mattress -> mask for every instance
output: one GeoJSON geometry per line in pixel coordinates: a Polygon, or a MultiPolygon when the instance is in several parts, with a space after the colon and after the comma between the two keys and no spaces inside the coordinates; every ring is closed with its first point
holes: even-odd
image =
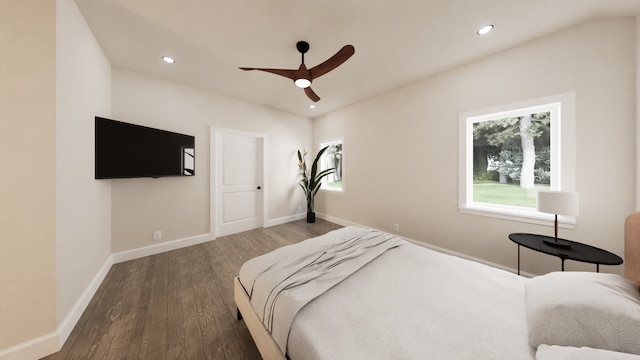
{"type": "MultiPolygon", "coordinates": [[[[286,352],[291,359],[535,359],[535,349],[528,345],[525,294],[525,278],[493,267],[430,250],[420,246],[408,244],[387,251],[304,306],[296,315],[290,329],[286,352]]],[[[340,239],[366,230],[355,227],[346,227],[313,239],[282,248],[249,261],[240,269],[239,280],[248,289],[257,275],[266,264],[292,258],[329,246],[340,239]]]]}

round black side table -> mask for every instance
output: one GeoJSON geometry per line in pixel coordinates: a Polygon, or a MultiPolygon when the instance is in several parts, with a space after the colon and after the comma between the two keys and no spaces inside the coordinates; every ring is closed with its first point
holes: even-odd
{"type": "Polygon", "coordinates": [[[521,233],[513,233],[509,235],[509,239],[518,244],[518,275],[520,275],[520,245],[532,250],[540,252],[560,258],[562,271],[564,271],[564,261],[568,259],[583,262],[595,264],[597,272],[599,272],[599,265],[619,265],[623,263],[623,259],[617,255],[602,249],[585,244],[569,240],[556,238],[544,235],[521,233]]]}

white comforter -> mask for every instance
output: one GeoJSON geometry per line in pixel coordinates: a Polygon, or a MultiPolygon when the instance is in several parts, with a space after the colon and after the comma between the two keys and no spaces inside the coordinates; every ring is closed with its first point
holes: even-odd
{"type": "MultiPolygon", "coordinates": [[[[510,273],[473,262],[432,251],[415,245],[405,245],[386,252],[302,308],[293,321],[288,339],[287,354],[292,359],[535,359],[535,350],[528,345],[524,290],[525,279],[510,273]]],[[[348,227],[295,245],[283,248],[245,264],[240,271],[240,281],[247,289],[256,275],[255,268],[260,269],[267,263],[296,256],[328,246],[347,233],[356,233],[364,229],[348,227]]]]}
{"type": "Polygon", "coordinates": [[[247,291],[251,294],[250,299],[253,308],[284,354],[285,352],[291,323],[299,310],[311,301],[325,292],[388,250],[407,244],[407,241],[393,235],[373,230],[366,230],[343,237],[339,242],[327,247],[304,254],[303,256],[285,259],[264,266],[264,268],[256,272],[256,276],[247,291]]]}

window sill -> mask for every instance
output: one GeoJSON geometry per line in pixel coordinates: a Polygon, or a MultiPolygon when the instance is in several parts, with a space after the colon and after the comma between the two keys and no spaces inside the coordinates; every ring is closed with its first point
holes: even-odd
{"type": "MultiPolygon", "coordinates": [[[[554,226],[554,215],[541,213],[515,210],[506,210],[477,206],[460,206],[459,208],[461,213],[480,216],[495,218],[512,221],[516,221],[552,227],[554,226]]],[[[558,216],[558,227],[572,230],[577,223],[575,217],[558,216]]]]}
{"type": "Polygon", "coordinates": [[[334,194],[343,194],[344,192],[344,190],[342,189],[337,189],[325,188],[321,187],[320,190],[322,192],[324,192],[334,194]]]}

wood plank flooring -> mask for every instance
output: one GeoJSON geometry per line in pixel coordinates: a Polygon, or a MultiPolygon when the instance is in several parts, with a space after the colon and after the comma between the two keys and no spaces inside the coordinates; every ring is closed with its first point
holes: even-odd
{"type": "Polygon", "coordinates": [[[320,219],[312,225],[303,220],[267,228],[254,230],[222,237],[210,242],[117,264],[112,267],[63,347],[60,351],[45,358],[47,360],[72,359],[230,359],[261,359],[259,354],[244,323],[236,319],[236,309],[233,299],[233,279],[246,260],[285,245],[323,234],[341,226],[320,219]]]}

